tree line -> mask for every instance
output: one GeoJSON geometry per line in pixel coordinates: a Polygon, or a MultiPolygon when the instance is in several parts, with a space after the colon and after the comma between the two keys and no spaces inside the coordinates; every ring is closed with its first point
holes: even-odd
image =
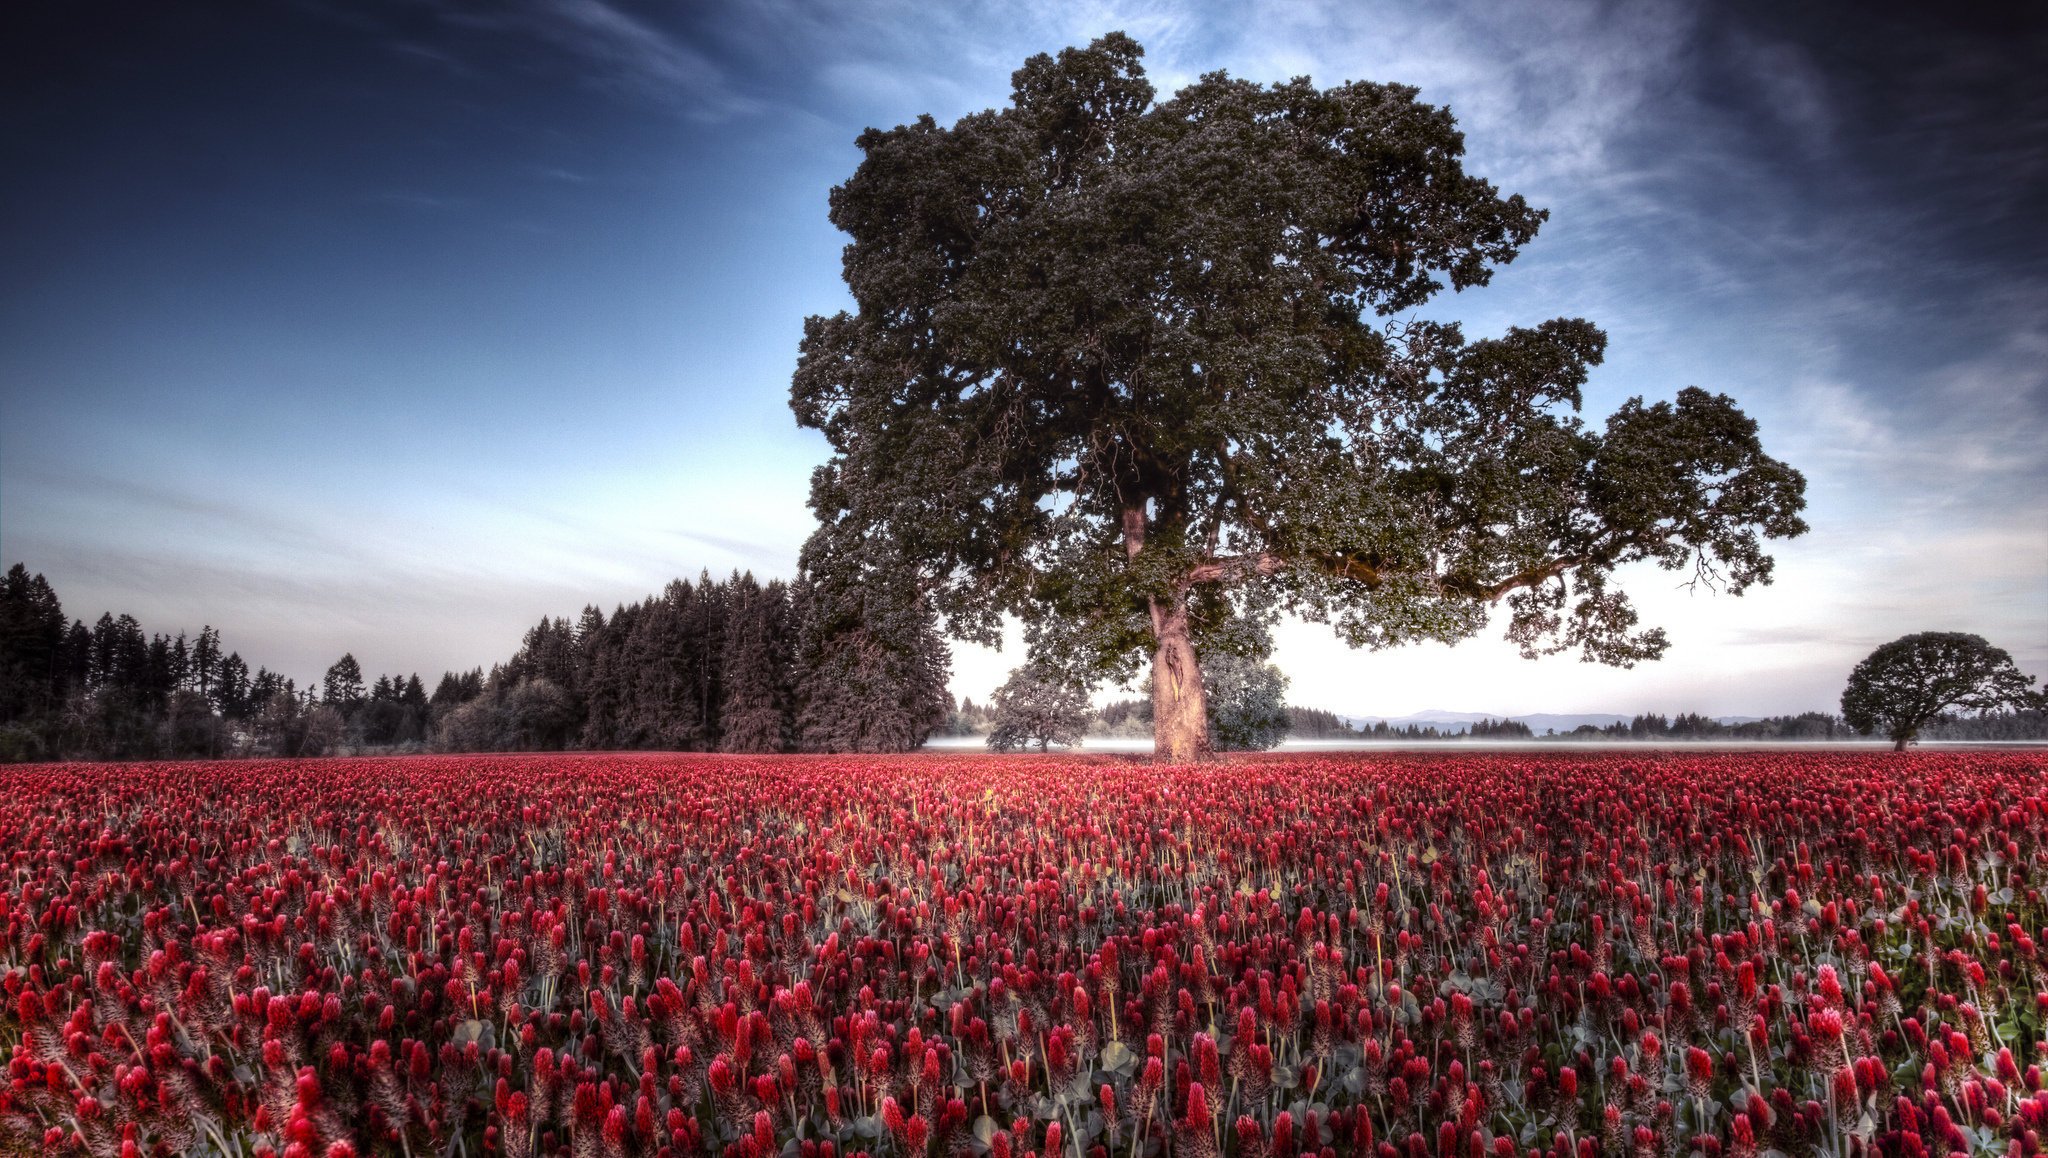
{"type": "Polygon", "coordinates": [[[817,568],[796,583],[760,582],[748,573],[674,581],[659,593],[611,611],[587,606],[576,619],[544,618],[527,632],[510,658],[487,669],[444,673],[430,694],[417,673],[366,676],[352,652],[335,661],[315,687],[247,662],[209,625],[195,635],[147,633],[133,615],[107,613],[91,626],[68,617],[46,578],[15,563],[0,583],[0,760],[178,758],[264,755],[294,757],[340,751],[642,749],[741,752],[910,750],[945,723],[953,705],[946,689],[949,655],[927,610],[886,581],[863,582],[857,571],[817,568]]]}

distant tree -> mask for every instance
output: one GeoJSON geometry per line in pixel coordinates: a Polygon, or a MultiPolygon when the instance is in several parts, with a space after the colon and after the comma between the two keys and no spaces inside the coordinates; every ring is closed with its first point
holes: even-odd
{"type": "Polygon", "coordinates": [[[415,672],[409,676],[399,696],[400,703],[424,717],[429,707],[429,700],[419,675],[415,672]]]}
{"type": "Polygon", "coordinates": [[[67,692],[67,665],[63,662],[67,637],[66,619],[56,593],[41,574],[31,576],[22,563],[11,565],[0,585],[0,724],[53,710],[67,692]]]}
{"type": "Polygon", "coordinates": [[[1469,728],[1467,734],[1474,738],[1515,740],[1533,738],[1533,732],[1527,725],[1518,721],[1504,719],[1498,720],[1482,719],[1473,723],[1469,728]]]}
{"type": "Polygon", "coordinates": [[[293,693],[292,681],[260,665],[250,682],[249,699],[252,710],[258,712],[266,710],[275,696],[281,693],[288,695],[293,693]]]}
{"type": "Polygon", "coordinates": [[[629,747],[624,725],[634,680],[626,650],[642,611],[641,604],[618,606],[608,620],[594,608],[587,608],[580,634],[580,652],[584,668],[581,678],[586,708],[580,744],[593,750],[629,747]]]}
{"type": "Polygon", "coordinates": [[[1597,430],[1576,417],[1588,371],[1604,358],[1605,334],[1583,319],[1559,319],[1470,342],[1455,323],[1413,317],[1440,289],[1480,287],[1534,237],[1546,214],[1462,169],[1463,138],[1448,110],[1419,102],[1413,87],[1357,82],[1321,90],[1304,78],[1268,87],[1214,73],[1157,102],[1134,40],[1115,32],[1084,48],[1030,58],[1013,76],[1010,106],[941,126],[929,118],[859,136],[862,164],[830,197],[855,312],[807,319],[791,396],[798,423],[824,432],[834,454],[814,478],[810,505],[842,544],[886,541],[956,636],[993,643],[1007,611],[1038,627],[1038,658],[1123,682],[1149,662],[1160,695],[1154,734],[1161,757],[1194,760],[1207,750],[1206,697],[1199,663],[1217,626],[1277,601],[1368,647],[1471,638],[1505,602],[1508,636],[1529,656],[1574,647],[1590,660],[1626,666],[1666,650],[1611,581],[1618,568],[1645,560],[1741,591],[1773,573],[1763,540],[1802,533],[1803,478],[1762,451],[1753,422],[1727,397],[1688,387],[1667,403],[1629,399],[1597,430]]]}
{"type": "Polygon", "coordinates": [[[1286,736],[1291,723],[1283,700],[1287,679],[1275,666],[1262,660],[1220,651],[1202,660],[1204,684],[1208,690],[1207,700],[1211,745],[1216,751],[1263,750],[1277,746],[1286,736]]]}
{"type": "Polygon", "coordinates": [[[84,694],[90,689],[93,657],[93,643],[91,630],[78,620],[74,620],[65,635],[62,652],[60,681],[64,697],[69,698],[84,694]]]}
{"type": "Polygon", "coordinates": [[[519,683],[506,694],[503,701],[504,733],[499,747],[521,750],[559,750],[576,734],[578,722],[573,704],[567,692],[545,677],[535,676],[519,683]]]}
{"type": "Polygon", "coordinates": [[[789,682],[793,643],[786,587],[777,581],[762,587],[748,574],[735,577],[730,584],[722,672],[723,700],[720,706],[720,749],[729,752],[778,752],[791,746],[794,727],[794,698],[789,682]]]}
{"type": "Polygon", "coordinates": [[[337,707],[345,716],[364,700],[365,692],[363,676],[360,666],[351,653],[346,653],[327,670],[323,680],[322,700],[337,707]]]}
{"type": "Polygon", "coordinates": [[[338,709],[326,702],[310,702],[293,691],[287,679],[285,686],[270,696],[257,711],[252,722],[256,744],[268,753],[289,758],[318,756],[343,740],[346,724],[338,709]]]}
{"type": "Polygon", "coordinates": [[[1289,734],[1298,738],[1318,739],[1355,737],[1358,733],[1335,714],[1327,710],[1289,706],[1287,710],[1289,721],[1289,734]]]}
{"type": "Polygon", "coordinates": [[[2009,654],[1974,633],[1930,632],[1908,635],[1878,647],[1852,671],[1841,700],[1842,714],[1848,725],[1864,735],[1881,730],[1901,752],[1930,724],[1944,722],[1960,713],[1982,714],[2005,708],[2043,708],[2044,698],[2031,690],[2035,679],[2020,672],[2009,654]]]}
{"type": "Polygon", "coordinates": [[[621,706],[619,730],[622,746],[677,750],[702,750],[714,732],[705,697],[715,683],[712,661],[703,656],[708,616],[700,604],[705,596],[698,586],[681,579],[670,582],[659,598],[648,600],[634,621],[624,649],[625,698],[621,706]]]}
{"type": "Polygon", "coordinates": [[[837,752],[896,752],[916,749],[945,722],[951,702],[946,686],[949,652],[938,632],[934,612],[917,586],[915,572],[888,553],[884,541],[842,536],[829,522],[812,534],[800,556],[800,578],[791,591],[798,628],[795,674],[798,695],[797,740],[802,750],[837,752]]]}
{"type": "Polygon", "coordinates": [[[212,682],[211,695],[217,710],[227,719],[242,719],[250,711],[250,677],[247,665],[237,652],[231,652],[220,661],[212,682]]]}
{"type": "Polygon", "coordinates": [[[483,692],[483,671],[479,668],[464,673],[445,672],[429,700],[430,713],[437,721],[448,712],[481,696],[483,692]]]}
{"type": "Polygon", "coordinates": [[[1014,670],[994,694],[992,725],[985,744],[993,751],[1007,752],[1035,745],[1043,752],[1054,744],[1071,747],[1080,743],[1090,717],[1088,691],[1061,678],[1058,674],[1028,664],[1014,670]]]}
{"type": "Polygon", "coordinates": [[[190,655],[190,676],[195,689],[203,696],[210,696],[222,661],[219,631],[206,624],[193,642],[190,655]]]}
{"type": "Polygon", "coordinates": [[[305,707],[300,717],[302,725],[299,735],[299,748],[295,755],[306,757],[317,756],[331,752],[346,736],[346,720],[333,704],[322,702],[305,707]]]}
{"type": "Polygon", "coordinates": [[[1135,736],[1141,733],[1149,736],[1151,729],[1151,704],[1149,700],[1124,699],[1109,702],[1095,712],[1095,725],[1105,734],[1113,736],[1135,736]]]}
{"type": "Polygon", "coordinates": [[[158,750],[162,755],[180,758],[217,758],[226,746],[227,729],[207,698],[195,690],[181,689],[171,694],[158,722],[158,750]]]}
{"type": "Polygon", "coordinates": [[[543,618],[538,625],[527,632],[518,651],[507,665],[510,678],[515,683],[537,676],[546,679],[565,692],[574,695],[578,685],[579,665],[577,632],[566,620],[561,618],[543,618]]]}
{"type": "Polygon", "coordinates": [[[1927,730],[1928,738],[1951,740],[1993,740],[2004,741],[2027,740],[2048,740],[2048,707],[1992,713],[1930,726],[1927,730]]]}
{"type": "Polygon", "coordinates": [[[185,633],[181,631],[168,644],[161,682],[161,695],[166,696],[189,685],[193,679],[190,647],[185,633]]]}

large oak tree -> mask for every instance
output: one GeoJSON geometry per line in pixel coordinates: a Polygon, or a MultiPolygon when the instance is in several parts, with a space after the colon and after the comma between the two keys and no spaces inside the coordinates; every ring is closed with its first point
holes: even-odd
{"type": "Polygon", "coordinates": [[[1463,140],[1450,113],[1391,83],[1260,85],[1212,73],[1162,102],[1144,77],[1137,43],[1113,33],[1084,48],[1031,58],[1014,76],[1011,105],[940,126],[930,118],[858,138],[865,159],[831,198],[831,220],[850,236],[843,272],[858,309],[807,320],[791,397],[799,423],[822,430],[835,453],[813,478],[812,505],[829,533],[915,567],[924,596],[962,638],[994,641],[1004,611],[1023,617],[1035,656],[1080,678],[1128,678],[1150,659],[1159,755],[1185,761],[1208,754],[1200,651],[1238,648],[1278,608],[1328,622],[1354,646],[1469,638],[1504,604],[1508,635],[1528,654],[1576,648],[1588,659],[1625,666],[1666,649],[1609,581],[1616,567],[1644,559],[1739,590],[1772,575],[1763,540],[1802,532],[1803,478],[1761,450],[1754,425],[1727,397],[1688,387],[1669,402],[1627,401],[1596,430],[1576,418],[1581,389],[1606,340],[1588,321],[1562,318],[1479,341],[1413,312],[1444,288],[1476,288],[1532,238],[1547,214],[1462,169],[1463,140]]]}
{"type": "Polygon", "coordinates": [[[2020,709],[2048,707],[2048,698],[2031,690],[2034,679],[2019,670],[2009,653],[1975,634],[1952,632],[1925,632],[1903,636],[1877,648],[1852,670],[1840,702],[1845,722],[1862,734],[1881,730],[1901,753],[1930,724],[1947,721],[1959,713],[1981,714],[2005,708],[2020,709]]]}

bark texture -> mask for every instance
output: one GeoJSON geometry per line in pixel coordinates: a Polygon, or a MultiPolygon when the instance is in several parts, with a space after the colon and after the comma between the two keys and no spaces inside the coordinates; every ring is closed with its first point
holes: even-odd
{"type": "Polygon", "coordinates": [[[1157,646],[1153,661],[1152,684],[1156,760],[1173,764],[1204,762],[1213,755],[1208,729],[1206,690],[1197,655],[1189,634],[1185,604],[1178,602],[1164,607],[1154,601],[1153,616],[1157,646]]]}

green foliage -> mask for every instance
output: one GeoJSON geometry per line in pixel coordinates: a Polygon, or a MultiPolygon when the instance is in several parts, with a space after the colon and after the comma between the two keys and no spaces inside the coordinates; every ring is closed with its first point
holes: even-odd
{"type": "Polygon", "coordinates": [[[147,635],[133,616],[106,614],[93,626],[65,621],[49,584],[16,564],[0,586],[0,760],[75,758],[166,758],[423,750],[483,751],[650,747],[745,752],[787,751],[801,742],[819,750],[903,750],[919,746],[947,714],[945,651],[912,585],[873,581],[857,572],[804,588],[834,592],[836,612],[805,615],[796,592],[779,580],[762,585],[749,575],[672,582],[661,594],[606,615],[588,606],[577,620],[543,619],[526,632],[512,658],[489,669],[444,673],[430,697],[418,675],[381,674],[369,681],[351,653],[326,671],[318,698],[268,668],[255,671],[208,626],[194,638],[147,635]],[[808,667],[799,662],[800,628],[812,630],[808,667]]]}
{"type": "Polygon", "coordinates": [[[1202,660],[1212,744],[1217,751],[1272,749],[1287,737],[1291,722],[1283,699],[1287,678],[1270,662],[1226,653],[1215,653],[1202,660]]]}
{"type": "Polygon", "coordinates": [[[1061,678],[1053,672],[1027,664],[1014,670],[993,696],[993,725],[986,742],[992,751],[1007,752],[1036,745],[1041,752],[1053,745],[1078,746],[1091,718],[1087,690],[1061,678]]]}
{"type": "Polygon", "coordinates": [[[946,689],[949,653],[912,571],[887,553],[885,542],[840,535],[841,527],[822,525],[805,545],[800,561],[802,573],[793,593],[800,623],[796,661],[798,746],[805,751],[896,752],[919,748],[946,720],[953,703],[946,689]]]}
{"type": "Polygon", "coordinates": [[[1342,719],[1328,710],[1290,706],[1287,710],[1289,719],[1289,735],[1304,739],[1343,739],[1356,738],[1357,732],[1342,719]]]}
{"type": "Polygon", "coordinates": [[[734,583],[728,606],[728,625],[722,659],[724,696],[720,711],[721,751],[766,753],[789,750],[793,742],[795,697],[791,679],[795,639],[786,587],[777,580],[763,589],[749,574],[734,583]]]}
{"type": "Polygon", "coordinates": [[[353,710],[365,697],[365,688],[362,671],[358,662],[351,653],[346,653],[327,670],[323,679],[323,701],[338,707],[345,715],[353,710]]]}
{"type": "MultiPolygon", "coordinates": [[[[41,574],[31,576],[24,565],[16,563],[0,582],[0,725],[51,712],[65,697],[69,675],[64,660],[66,621],[59,599],[41,574]]],[[[27,750],[15,744],[14,750],[27,750]]]]}
{"type": "Polygon", "coordinates": [[[1214,73],[1157,102],[1133,40],[1113,33],[1085,48],[1032,58],[1015,74],[1010,105],[941,126],[929,118],[861,135],[862,164],[831,196],[831,221],[850,235],[843,270],[856,310],[807,320],[790,402],[800,424],[823,431],[834,454],[814,476],[811,504],[836,543],[889,554],[914,571],[922,599],[961,637],[993,643],[1004,611],[1023,616],[1034,658],[1078,678],[1129,680],[1182,611],[1197,651],[1231,650],[1228,633],[1284,607],[1330,624],[1355,646],[1469,638],[1505,600],[1509,635],[1530,655],[1574,647],[1589,659],[1623,666],[1661,654],[1667,644],[1608,582],[1616,567],[1645,559],[1739,591],[1772,575],[1761,541],[1802,533],[1803,478],[1762,451],[1754,424],[1726,397],[1688,387],[1669,402],[1628,401],[1598,429],[1576,417],[1583,382],[1604,354],[1605,335],[1583,319],[1559,319],[1475,341],[1447,321],[1395,321],[1442,290],[1480,287],[1533,236],[1546,215],[1462,169],[1463,139],[1448,110],[1419,102],[1412,87],[1358,82],[1321,90],[1304,79],[1266,87],[1214,73]]]}
{"type": "Polygon", "coordinates": [[[1849,726],[1864,734],[1880,731],[1902,748],[1930,724],[1945,721],[1960,713],[1982,714],[2004,708],[2043,708],[2043,697],[2031,690],[2035,679],[2020,672],[2009,654],[1974,633],[1930,632],[1907,635],[1879,647],[1853,669],[1841,699],[1842,714],[1849,726]]]}

